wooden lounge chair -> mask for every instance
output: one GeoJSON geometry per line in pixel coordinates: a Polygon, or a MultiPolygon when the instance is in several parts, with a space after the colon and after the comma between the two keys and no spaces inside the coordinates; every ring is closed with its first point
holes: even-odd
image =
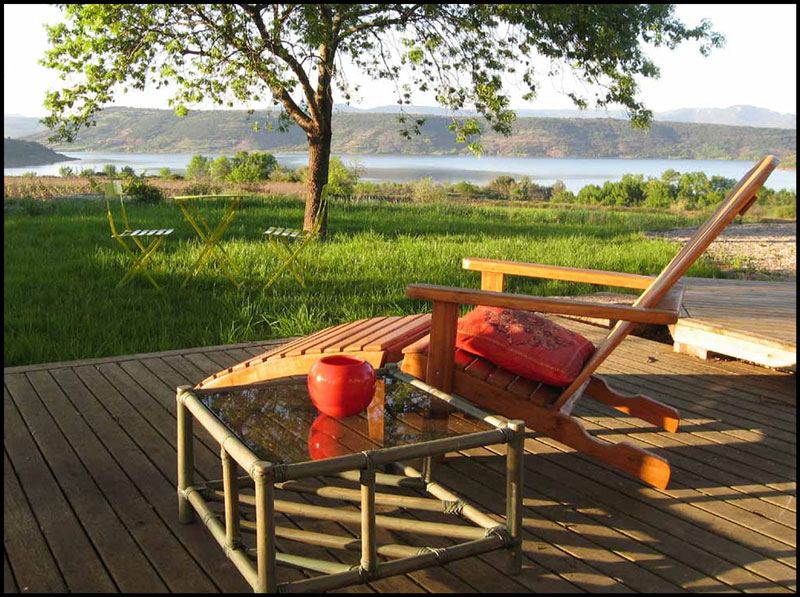
{"type": "Polygon", "coordinates": [[[484,259],[465,259],[462,266],[482,273],[481,290],[414,284],[407,287],[407,296],[434,302],[430,335],[405,348],[401,370],[437,388],[463,396],[477,404],[512,419],[523,419],[528,427],[659,488],[667,487],[671,468],[666,460],[630,443],[611,444],[592,437],[570,413],[578,400],[586,396],[674,432],[678,428],[679,416],[676,410],[648,397],[623,395],[612,389],[595,371],[638,323],[669,324],[677,321],[683,290],[678,281],[695,261],[734,218],[745,213],[755,200],[755,195],[779,162],[772,156],[766,156],[737,183],[726,199],[657,277],[484,259]],[[550,387],[530,381],[496,367],[487,361],[455,348],[459,307],[464,304],[511,308],[546,313],[608,318],[618,321],[603,342],[599,344],[572,383],[565,388],[550,387]],[[576,300],[545,298],[503,292],[504,275],[518,275],[641,289],[642,293],[632,306],[602,305],[576,300]]]}
{"type": "Polygon", "coordinates": [[[721,205],[657,277],[553,266],[480,259],[463,259],[464,268],[482,272],[481,291],[416,284],[407,287],[407,296],[433,301],[433,315],[376,318],[340,324],[273,349],[206,378],[195,388],[219,388],[255,383],[286,376],[307,374],[317,359],[326,354],[347,353],[362,357],[377,367],[402,360],[401,370],[442,390],[464,396],[479,405],[511,419],[523,419],[530,428],[659,488],[666,488],[671,472],[666,460],[628,442],[613,444],[593,438],[570,413],[577,400],[585,396],[674,432],[678,428],[679,414],[675,409],[645,396],[627,396],[612,389],[595,371],[638,323],[669,324],[676,322],[684,288],[677,283],[691,265],[734,218],[750,209],[758,190],[779,162],[769,155],[746,174],[721,205]],[[454,347],[459,304],[498,306],[548,313],[600,317],[619,321],[596,349],[574,381],[567,388],[549,387],[520,377],[454,347]],[[519,275],[639,289],[644,291],[633,306],[605,305],[580,301],[503,293],[504,275],[519,275]]]}

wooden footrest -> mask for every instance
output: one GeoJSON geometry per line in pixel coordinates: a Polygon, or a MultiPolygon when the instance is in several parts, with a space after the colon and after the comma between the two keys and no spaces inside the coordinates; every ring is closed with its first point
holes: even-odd
{"type": "Polygon", "coordinates": [[[429,333],[431,314],[416,315],[372,318],[343,324],[322,330],[309,336],[299,338],[212,375],[196,385],[195,389],[212,388],[245,385],[282,377],[307,374],[315,362],[325,355],[345,353],[363,358],[377,368],[402,359],[402,349],[429,333]]]}

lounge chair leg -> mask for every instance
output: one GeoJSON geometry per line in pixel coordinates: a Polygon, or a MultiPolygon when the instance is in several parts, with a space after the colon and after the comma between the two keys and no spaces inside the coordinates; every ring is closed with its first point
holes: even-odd
{"type": "Polygon", "coordinates": [[[527,426],[572,448],[595,459],[610,465],[657,488],[663,489],[667,486],[671,473],[669,463],[664,459],[629,442],[609,443],[596,439],[587,432],[580,422],[569,416],[554,412],[546,416],[528,416],[525,421],[527,426]]]}
{"type": "Polygon", "coordinates": [[[603,377],[594,374],[590,379],[586,392],[586,396],[612,407],[622,412],[649,422],[662,428],[669,432],[677,432],[680,416],[676,409],[644,395],[631,395],[623,394],[613,389],[603,377]]]}

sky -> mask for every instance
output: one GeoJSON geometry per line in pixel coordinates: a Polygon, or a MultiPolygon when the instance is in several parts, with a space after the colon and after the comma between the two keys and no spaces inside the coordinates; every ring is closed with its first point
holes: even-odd
{"type": "MultiPolygon", "coordinates": [[[[661,76],[658,80],[644,79],[640,81],[640,97],[648,108],[656,112],[685,108],[723,108],[735,105],[751,105],[784,113],[796,114],[796,39],[797,35],[796,4],[677,4],[676,15],[688,26],[695,26],[703,18],[710,19],[714,28],[726,37],[725,48],[713,50],[709,57],[702,57],[694,43],[688,42],[671,51],[664,48],[649,48],[648,54],[661,69],[661,76]]],[[[43,24],[54,24],[60,20],[62,11],[50,5],[26,5],[4,4],[4,114],[41,117],[46,113],[42,104],[47,90],[58,88],[62,83],[55,72],[38,64],[48,44],[43,24]]],[[[554,80],[542,76],[537,98],[531,102],[522,100],[522,87],[508,88],[512,109],[569,109],[575,107],[564,93],[571,85],[570,80],[554,80]]],[[[393,88],[387,83],[372,81],[368,76],[350,76],[350,83],[362,85],[356,107],[367,108],[396,103],[393,88]]],[[[169,94],[161,89],[117,95],[112,105],[167,109],[169,94]]],[[[432,94],[416,93],[411,102],[416,105],[435,105],[432,94]]],[[[263,108],[264,104],[234,107],[263,108]]]]}

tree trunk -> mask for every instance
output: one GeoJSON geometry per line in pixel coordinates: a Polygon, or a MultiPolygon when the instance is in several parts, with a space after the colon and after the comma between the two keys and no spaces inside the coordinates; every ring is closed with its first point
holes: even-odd
{"type": "Polygon", "coordinates": [[[327,227],[327,210],[319,214],[319,208],[321,201],[322,188],[328,181],[331,140],[332,135],[329,127],[315,135],[308,134],[309,152],[309,168],[303,229],[311,230],[315,223],[315,217],[319,215],[323,220],[320,230],[320,235],[324,237],[327,227]]]}

